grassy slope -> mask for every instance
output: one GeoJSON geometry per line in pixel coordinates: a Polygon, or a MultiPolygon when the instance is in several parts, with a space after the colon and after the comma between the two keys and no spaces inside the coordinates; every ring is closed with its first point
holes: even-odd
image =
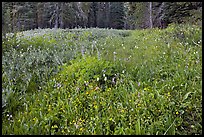
{"type": "Polygon", "coordinates": [[[99,29],[75,30],[46,29],[29,31],[17,34],[17,38],[11,38],[3,43],[2,72],[2,78],[3,98],[2,102],[4,107],[2,129],[2,134],[202,134],[202,94],[201,90],[202,82],[201,76],[202,74],[201,29],[195,26],[181,25],[173,25],[164,30],[157,29],[128,31],[99,29]],[[81,51],[84,50],[84,57],[81,51]]]}

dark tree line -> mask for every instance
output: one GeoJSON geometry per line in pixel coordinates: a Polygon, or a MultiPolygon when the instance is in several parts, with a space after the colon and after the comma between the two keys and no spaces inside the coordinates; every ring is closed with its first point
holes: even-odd
{"type": "Polygon", "coordinates": [[[103,28],[126,29],[130,29],[151,28],[155,27],[164,28],[171,23],[197,22],[201,22],[202,18],[202,2],[2,2],[2,25],[3,31],[9,32],[25,30],[33,29],[38,28],[56,28],[95,27],[103,28]]]}

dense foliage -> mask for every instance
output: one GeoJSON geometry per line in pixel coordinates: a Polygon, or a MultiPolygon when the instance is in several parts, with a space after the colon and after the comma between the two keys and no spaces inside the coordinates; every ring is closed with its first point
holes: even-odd
{"type": "Polygon", "coordinates": [[[178,25],[172,24],[167,28],[161,30],[157,28],[152,29],[140,30],[90,29],[38,29],[14,33],[7,33],[2,42],[2,134],[112,134],[148,134],[161,135],[166,134],[171,135],[198,134],[202,134],[202,32],[201,27],[193,25],[178,25]]]}
{"type": "Polygon", "coordinates": [[[85,28],[96,27],[102,28],[125,29],[131,29],[150,28],[154,27],[165,28],[167,27],[169,23],[178,23],[189,22],[192,24],[202,24],[202,2],[2,2],[2,25],[3,31],[11,32],[34,29],[37,28],[70,28],[81,27],[85,28]]]}

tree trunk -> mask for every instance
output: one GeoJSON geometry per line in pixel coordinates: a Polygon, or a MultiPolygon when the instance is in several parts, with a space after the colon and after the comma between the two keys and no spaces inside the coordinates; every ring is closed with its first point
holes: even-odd
{"type": "Polygon", "coordinates": [[[150,28],[153,28],[152,17],[152,2],[149,2],[149,10],[150,14],[149,12],[150,17],[149,15],[150,19],[149,17],[150,21],[150,28]]]}
{"type": "Polygon", "coordinates": [[[60,23],[60,28],[64,28],[63,16],[64,8],[64,3],[62,1],[60,7],[61,11],[60,18],[59,17],[60,23]]]}
{"type": "Polygon", "coordinates": [[[55,24],[54,28],[58,28],[59,18],[59,6],[57,2],[56,4],[56,11],[55,24]]]}
{"type": "Polygon", "coordinates": [[[105,5],[105,11],[106,15],[105,13],[106,18],[105,25],[106,28],[109,28],[110,16],[110,2],[106,2],[105,5]]]}

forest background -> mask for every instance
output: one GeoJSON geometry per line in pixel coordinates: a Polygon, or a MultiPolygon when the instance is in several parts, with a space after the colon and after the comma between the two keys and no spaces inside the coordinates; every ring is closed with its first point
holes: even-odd
{"type": "Polygon", "coordinates": [[[157,27],[161,28],[165,28],[171,23],[187,23],[201,25],[202,23],[202,2],[2,2],[2,24],[3,32],[8,32],[21,31],[39,28],[86,28],[95,27],[102,28],[125,29],[138,29],[153,28],[157,27]]]}

